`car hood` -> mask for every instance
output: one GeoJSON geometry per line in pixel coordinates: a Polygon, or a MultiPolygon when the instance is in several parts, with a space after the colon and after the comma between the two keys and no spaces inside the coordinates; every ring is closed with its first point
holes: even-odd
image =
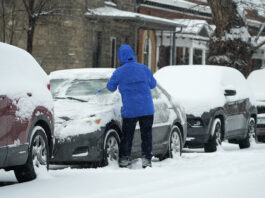
{"type": "Polygon", "coordinates": [[[106,105],[102,105],[85,102],[74,101],[74,100],[61,99],[59,100],[55,100],[54,105],[55,122],[56,122],[61,119],[66,120],[72,120],[93,117],[100,114],[110,111],[114,108],[113,104],[106,105]]]}
{"type": "Polygon", "coordinates": [[[83,134],[92,133],[102,129],[103,126],[104,128],[112,119],[117,121],[121,120],[120,107],[121,107],[120,103],[116,103],[107,105],[98,104],[94,104],[86,102],[80,102],[72,100],[62,99],[55,101],[54,105],[55,121],[55,137],[64,141],[67,138],[71,136],[77,136],[83,134]],[[94,122],[98,120],[100,122],[94,122]]]}

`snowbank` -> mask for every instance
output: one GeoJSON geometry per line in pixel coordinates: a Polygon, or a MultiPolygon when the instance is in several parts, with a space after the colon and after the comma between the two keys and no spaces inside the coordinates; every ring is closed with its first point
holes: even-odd
{"type": "Polygon", "coordinates": [[[0,43],[0,58],[1,62],[0,73],[0,95],[4,95],[8,96],[11,100],[17,100],[19,101],[15,104],[18,108],[16,115],[22,119],[26,119],[31,117],[34,110],[37,106],[41,106],[45,107],[49,110],[52,111],[53,106],[52,102],[52,98],[47,86],[49,82],[47,75],[32,56],[28,53],[21,49],[4,43],[0,43]],[[31,94],[32,96],[30,97],[26,94],[31,94]]]}

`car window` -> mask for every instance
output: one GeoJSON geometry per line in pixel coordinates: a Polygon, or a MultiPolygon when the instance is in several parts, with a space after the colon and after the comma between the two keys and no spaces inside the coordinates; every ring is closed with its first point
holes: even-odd
{"type": "Polygon", "coordinates": [[[95,93],[100,89],[104,89],[100,93],[102,94],[111,93],[106,89],[105,88],[108,81],[109,80],[103,79],[97,79],[93,80],[77,80],[73,81],[69,87],[66,91],[65,95],[68,96],[80,96],[95,95],[95,93]]]}
{"type": "Polygon", "coordinates": [[[159,90],[158,92],[157,88],[153,88],[155,89],[151,89],[152,98],[154,99],[158,99],[160,95],[159,90]]]}

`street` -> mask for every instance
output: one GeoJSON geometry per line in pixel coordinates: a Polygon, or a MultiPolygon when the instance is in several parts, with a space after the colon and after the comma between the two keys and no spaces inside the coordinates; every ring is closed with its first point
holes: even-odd
{"type": "Polygon", "coordinates": [[[54,167],[48,172],[43,172],[38,179],[27,183],[18,184],[12,171],[8,172],[0,171],[0,185],[6,185],[0,188],[1,198],[14,198],[27,196],[27,198],[48,198],[59,198],[83,198],[87,197],[91,198],[120,197],[149,197],[153,198],[168,197],[213,197],[217,198],[230,197],[245,197],[260,198],[264,197],[265,169],[265,144],[257,144],[252,142],[251,149],[240,150],[237,145],[225,143],[214,153],[204,153],[202,149],[186,149],[180,159],[167,159],[160,162],[154,159],[152,168],[142,169],[140,159],[134,160],[130,169],[120,169],[116,164],[112,164],[107,167],[94,169],[70,168],[62,168],[54,167]]]}

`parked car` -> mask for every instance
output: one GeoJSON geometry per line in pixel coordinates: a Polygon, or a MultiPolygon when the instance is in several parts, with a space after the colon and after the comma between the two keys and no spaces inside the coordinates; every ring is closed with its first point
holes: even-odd
{"type": "Polygon", "coordinates": [[[19,182],[24,182],[36,178],[39,168],[48,168],[50,155],[52,153],[53,135],[53,103],[51,94],[49,90],[49,81],[47,75],[31,55],[25,51],[16,47],[6,44],[0,43],[0,116],[0,168],[7,170],[14,170],[16,177],[19,182]]]}
{"type": "Polygon", "coordinates": [[[163,88],[181,104],[184,106],[187,115],[188,129],[186,146],[191,147],[204,147],[205,152],[212,152],[216,151],[217,147],[223,140],[227,139],[231,143],[237,143],[241,149],[250,147],[250,137],[255,131],[255,126],[257,115],[257,111],[254,105],[255,101],[252,96],[246,80],[242,74],[235,69],[221,66],[186,66],[168,66],[159,70],[154,74],[157,80],[163,88]]]}
{"type": "Polygon", "coordinates": [[[248,76],[247,80],[254,93],[255,99],[256,97],[256,102],[258,113],[257,121],[256,136],[256,140],[260,142],[264,142],[265,144],[265,69],[262,69],[254,71],[248,76]]]}
{"type": "MultiPolygon", "coordinates": [[[[96,69],[90,68],[88,69],[72,69],[52,72],[50,75],[51,90],[55,101],[55,135],[56,143],[52,163],[57,164],[69,164],[94,163],[101,165],[106,165],[110,163],[116,163],[118,156],[120,139],[122,135],[121,127],[122,123],[120,110],[121,106],[121,97],[118,91],[111,93],[106,88],[101,92],[97,94],[97,90],[104,88],[115,69],[96,69]]],[[[172,104],[166,92],[158,86],[152,92],[155,108],[153,131],[153,151],[154,155],[160,158],[171,156],[171,157],[180,155],[186,138],[186,118],[185,114],[177,104],[172,104]]],[[[132,158],[141,157],[141,140],[139,126],[137,124],[132,149],[132,158]]]]}

